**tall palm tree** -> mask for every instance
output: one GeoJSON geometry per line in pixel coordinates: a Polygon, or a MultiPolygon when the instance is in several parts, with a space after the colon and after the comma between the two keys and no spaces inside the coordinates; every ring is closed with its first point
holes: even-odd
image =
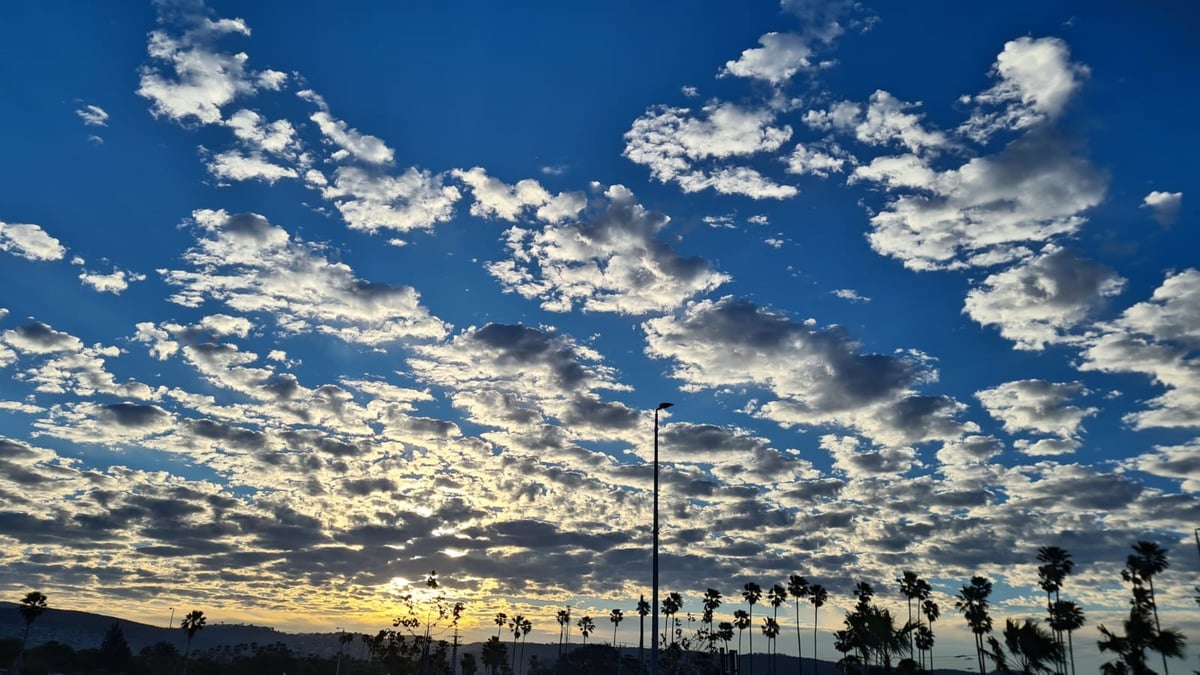
{"type": "Polygon", "coordinates": [[[23,597],[17,609],[25,623],[25,628],[18,660],[23,661],[25,648],[32,625],[47,609],[47,596],[38,591],[30,591],[23,597]]]}
{"type": "Polygon", "coordinates": [[[584,643],[586,645],[588,636],[595,630],[595,625],[593,620],[589,615],[585,615],[576,623],[583,637],[584,643]]]}
{"type": "Polygon", "coordinates": [[[683,606],[683,600],[681,595],[675,591],[667,594],[662,603],[662,612],[664,617],[663,636],[663,646],[667,644],[668,636],[670,639],[670,644],[675,644],[675,631],[667,627],[669,626],[673,627],[672,618],[683,606]]]}
{"type": "Polygon", "coordinates": [[[1056,601],[1051,608],[1051,628],[1061,634],[1065,632],[1067,636],[1067,649],[1069,656],[1072,675],[1075,673],[1075,665],[1073,655],[1073,642],[1072,633],[1086,624],[1086,618],[1084,612],[1074,601],[1056,601]]]}
{"type": "Polygon", "coordinates": [[[828,594],[824,586],[820,584],[811,584],[808,589],[808,597],[814,608],[813,635],[814,641],[812,658],[814,665],[814,673],[817,669],[817,641],[818,619],[818,610],[828,601],[828,594]]]}
{"type": "Polygon", "coordinates": [[[724,642],[726,655],[729,651],[729,644],[733,637],[734,624],[732,622],[725,621],[718,623],[717,634],[718,638],[724,642]]]}
{"type": "MultiPolygon", "coordinates": [[[[1136,584],[1140,580],[1145,582],[1149,589],[1149,605],[1152,611],[1156,631],[1162,633],[1161,626],[1157,610],[1153,577],[1167,569],[1167,550],[1152,542],[1146,541],[1139,541],[1133,547],[1134,553],[1127,557],[1126,568],[1122,573],[1123,578],[1136,584]]],[[[1169,673],[1166,660],[1167,655],[1162,652],[1162,661],[1165,675],[1169,673]]]]}
{"type": "Polygon", "coordinates": [[[525,621],[524,615],[517,614],[508,621],[508,626],[513,634],[512,652],[510,668],[515,672],[517,659],[517,642],[521,635],[525,621]]]}
{"type": "Polygon", "coordinates": [[[973,576],[969,585],[963,586],[956,599],[956,609],[963,613],[965,618],[975,637],[978,664],[981,675],[985,673],[984,655],[985,651],[984,643],[984,636],[992,631],[992,620],[988,612],[989,604],[988,599],[992,589],[992,583],[982,576],[973,576]]]}
{"type": "Polygon", "coordinates": [[[614,629],[612,645],[615,649],[617,645],[616,640],[617,627],[624,617],[622,610],[618,609],[611,609],[609,619],[613,624],[614,629]]]}
{"type": "Polygon", "coordinates": [[[187,634],[187,645],[185,651],[183,673],[186,675],[188,662],[190,658],[192,641],[196,633],[204,628],[206,624],[206,618],[201,610],[191,610],[181,621],[181,628],[185,630],[187,634]]]}
{"type": "Polygon", "coordinates": [[[762,631],[765,637],[768,639],[769,673],[776,673],[777,661],[774,645],[777,637],[780,631],[780,627],[777,621],[774,617],[766,617],[763,622],[762,631]]]}
{"type": "Polygon", "coordinates": [[[521,671],[524,672],[524,653],[527,636],[532,630],[532,623],[528,618],[522,621],[521,630],[522,630],[521,639],[521,660],[522,664],[521,671]]]}
{"type": "MultiPolygon", "coordinates": [[[[1039,580],[1039,586],[1047,593],[1047,609],[1050,616],[1053,630],[1053,602],[1061,600],[1060,592],[1065,579],[1073,569],[1074,563],[1070,555],[1066,550],[1056,546],[1045,546],[1039,548],[1037,558],[1038,562],[1042,563],[1037,569],[1039,580]]],[[[1065,658],[1065,647],[1062,633],[1054,628],[1054,634],[1059,644],[1064,647],[1061,651],[1065,658]]],[[[1065,670],[1065,660],[1062,664],[1065,670]]]]}
{"type": "Polygon", "coordinates": [[[795,600],[796,622],[796,630],[798,654],[798,674],[802,674],[803,670],[802,663],[801,633],[800,624],[800,600],[808,596],[809,592],[809,585],[807,580],[803,576],[796,574],[791,574],[788,579],[787,586],[788,594],[795,600]]]}
{"type": "MultiPolygon", "coordinates": [[[[740,664],[742,657],[742,637],[745,629],[750,627],[752,622],[749,614],[745,610],[739,609],[733,613],[734,625],[738,630],[739,649],[738,650],[738,660],[740,664]]],[[[737,669],[740,673],[740,668],[737,669]]]]}
{"type": "MultiPolygon", "coordinates": [[[[906,596],[908,615],[908,623],[911,624],[913,615],[913,601],[919,599],[921,595],[920,579],[916,573],[909,570],[902,571],[902,576],[896,579],[899,584],[899,589],[902,595],[906,596]]],[[[915,647],[915,636],[910,633],[909,657],[912,658],[915,647]]]]}
{"type": "Polygon", "coordinates": [[[570,625],[570,608],[569,606],[557,611],[557,618],[560,628],[559,656],[561,659],[564,643],[564,639],[569,645],[570,625]]]}
{"type": "Polygon", "coordinates": [[[639,663],[644,665],[644,628],[645,618],[651,611],[651,607],[642,594],[637,605],[637,612],[640,618],[639,647],[639,663]]]}
{"type": "Polygon", "coordinates": [[[940,618],[940,607],[936,602],[931,599],[927,599],[922,602],[921,610],[928,623],[929,639],[928,643],[929,661],[929,669],[933,671],[933,647],[935,642],[935,638],[932,627],[934,622],[940,618]]]}
{"type": "Polygon", "coordinates": [[[499,638],[501,631],[507,623],[508,619],[508,615],[504,612],[500,612],[495,615],[493,620],[497,627],[497,640],[499,638]]]}
{"type": "Polygon", "coordinates": [[[1107,629],[1102,623],[1099,627],[1099,631],[1104,638],[1097,642],[1100,652],[1115,652],[1118,657],[1118,661],[1104,664],[1101,672],[1121,675],[1146,675],[1153,672],[1146,665],[1146,649],[1157,651],[1164,657],[1181,657],[1184,644],[1183,634],[1176,630],[1158,631],[1153,623],[1151,615],[1144,601],[1140,600],[1135,592],[1135,601],[1128,618],[1123,623],[1125,634],[1119,635],[1107,629]]]}
{"type": "Polygon", "coordinates": [[[717,638],[713,630],[714,612],[722,605],[722,594],[717,590],[712,588],[708,588],[703,597],[703,612],[702,619],[707,625],[707,638],[710,653],[714,652],[716,648],[715,645],[717,638]]]}
{"type": "MultiPolygon", "coordinates": [[[[753,582],[747,582],[743,588],[743,597],[750,607],[749,614],[749,618],[752,625],[753,607],[761,598],[763,593],[761,586],[753,582]]],[[[749,645],[750,657],[750,674],[753,675],[753,668],[754,664],[753,655],[753,631],[751,631],[749,645]]]]}

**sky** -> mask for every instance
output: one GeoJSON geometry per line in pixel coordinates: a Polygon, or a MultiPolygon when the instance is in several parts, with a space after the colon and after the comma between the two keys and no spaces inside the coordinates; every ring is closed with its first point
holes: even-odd
{"type": "MultiPolygon", "coordinates": [[[[1200,577],[1194,529],[1200,525],[1200,295],[1194,200],[1199,10],[1189,3],[723,2],[507,3],[101,3],[19,0],[0,9],[0,119],[6,131],[0,198],[0,591],[12,600],[37,587],[56,605],[165,623],[171,608],[203,608],[212,621],[250,621],[295,630],[379,630],[400,612],[397,598],[436,569],[449,596],[467,602],[467,631],[484,636],[497,610],[534,618],[533,639],[557,640],[556,608],[602,617],[649,594],[654,407],[674,403],[659,416],[663,592],[679,591],[697,615],[704,588],[721,589],[731,613],[746,580],[768,586],[800,572],[833,595],[818,619],[823,635],[839,627],[855,581],[875,583],[881,604],[904,611],[894,580],[907,568],[933,581],[944,617],[935,627],[947,664],[971,642],[951,597],[975,573],[996,581],[994,617],[1035,618],[1045,612],[1034,561],[1039,546],[1063,546],[1078,564],[1063,591],[1089,611],[1075,650],[1094,664],[1096,624],[1118,625],[1128,602],[1118,574],[1132,543],[1145,538],[1169,548],[1171,567],[1156,584],[1163,621],[1200,639],[1191,589],[1200,577]]],[[[636,643],[636,618],[618,626],[618,642],[636,643]]]]}

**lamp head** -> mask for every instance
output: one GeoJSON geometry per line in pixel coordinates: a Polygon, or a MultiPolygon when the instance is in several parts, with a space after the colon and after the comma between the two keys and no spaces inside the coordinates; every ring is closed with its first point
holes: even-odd
{"type": "Polygon", "coordinates": [[[655,410],[664,410],[673,406],[675,404],[668,402],[661,402],[655,410]]]}

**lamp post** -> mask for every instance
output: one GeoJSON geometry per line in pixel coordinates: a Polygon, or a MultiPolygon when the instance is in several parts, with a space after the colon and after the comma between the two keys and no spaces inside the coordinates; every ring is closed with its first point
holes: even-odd
{"type": "MultiPolygon", "coordinates": [[[[659,607],[659,477],[658,450],[659,412],[673,406],[668,402],[663,402],[658,405],[654,412],[654,426],[653,485],[654,489],[653,506],[653,541],[652,564],[652,632],[657,631],[659,607]]],[[[659,642],[657,636],[653,636],[652,651],[651,674],[657,675],[659,668],[659,642]]]]}

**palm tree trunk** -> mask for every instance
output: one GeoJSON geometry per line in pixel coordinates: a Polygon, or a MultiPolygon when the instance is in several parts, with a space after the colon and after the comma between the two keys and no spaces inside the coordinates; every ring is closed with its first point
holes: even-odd
{"type": "Polygon", "coordinates": [[[749,604],[750,631],[751,630],[749,641],[750,663],[750,675],[753,675],[754,669],[753,646],[753,636],[754,632],[753,617],[753,604],[749,604]]]}
{"type": "Polygon", "coordinates": [[[1071,671],[1072,675],[1075,675],[1075,665],[1073,651],[1073,641],[1072,637],[1073,631],[1069,630],[1067,632],[1070,659],[1071,671]]]}
{"type": "Polygon", "coordinates": [[[644,627],[645,615],[640,615],[639,644],[639,663],[644,665],[644,627]]]}
{"type": "Polygon", "coordinates": [[[818,668],[817,661],[817,615],[819,608],[814,605],[814,624],[813,628],[814,644],[812,658],[814,662],[813,667],[813,672],[816,673],[818,668]]]}
{"type": "Polygon", "coordinates": [[[796,598],[796,629],[798,653],[798,675],[802,675],[803,670],[802,663],[801,631],[800,626],[800,611],[799,598],[796,598]]]}
{"type": "MultiPolygon", "coordinates": [[[[1161,634],[1161,627],[1157,610],[1157,606],[1154,587],[1152,577],[1147,578],[1150,590],[1150,599],[1154,617],[1155,619],[1156,633],[1161,634]]],[[[1162,659],[1164,675],[1169,675],[1169,673],[1165,653],[1159,652],[1162,659]]]]}

